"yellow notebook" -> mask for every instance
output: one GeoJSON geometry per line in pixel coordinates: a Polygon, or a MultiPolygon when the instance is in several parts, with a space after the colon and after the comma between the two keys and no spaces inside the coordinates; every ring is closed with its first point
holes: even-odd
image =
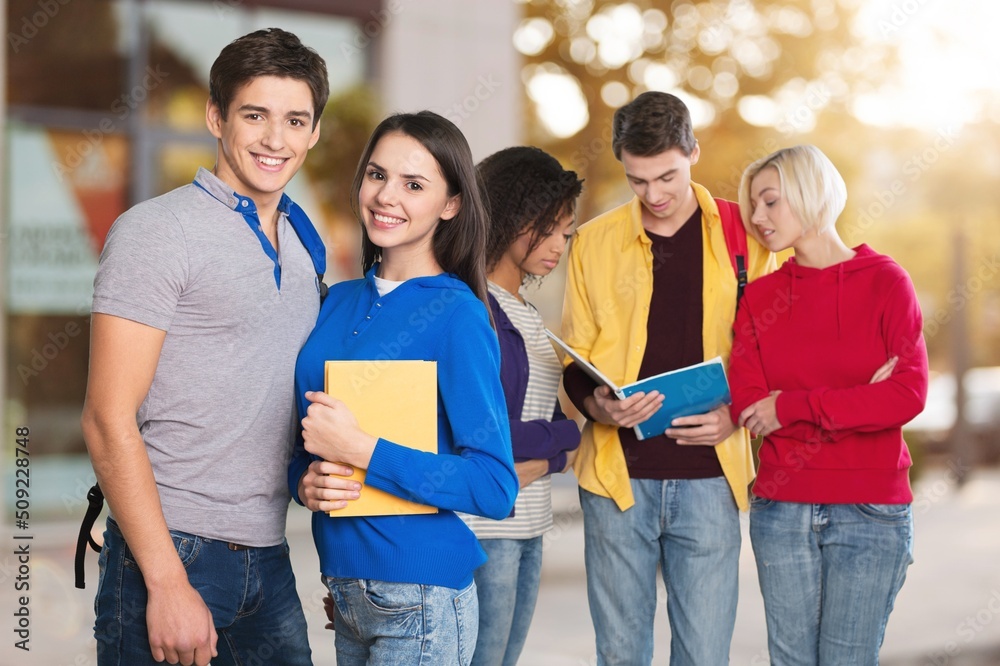
{"type": "MultiPolygon", "coordinates": [[[[325,392],[344,402],[356,417],[362,430],[370,434],[410,448],[437,453],[437,388],[436,361],[381,360],[377,361],[327,361],[325,365],[325,392]]],[[[412,502],[364,484],[359,500],[350,501],[346,508],[329,512],[330,517],[369,516],[437,513],[438,508],[412,502]]],[[[367,471],[356,468],[351,478],[364,483],[367,471]]]]}

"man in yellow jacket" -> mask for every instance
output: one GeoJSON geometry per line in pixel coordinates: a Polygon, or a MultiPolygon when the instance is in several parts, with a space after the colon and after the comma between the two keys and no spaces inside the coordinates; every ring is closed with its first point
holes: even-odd
{"type": "MultiPolygon", "coordinates": [[[[575,465],[585,522],[585,553],[589,601],[597,639],[597,664],[648,665],[652,660],[657,565],[662,567],[671,633],[671,666],[727,664],[736,611],[740,541],[739,510],[748,508],[747,489],[754,472],[747,431],[735,428],[726,406],[705,414],[678,419],[663,435],[638,441],[632,428],[653,414],[663,399],[656,391],[619,400],[570,361],[563,376],[567,395],[588,419],[575,465]]],[[[615,112],[612,148],[636,197],[580,227],[571,251],[562,333],[566,342],[619,386],[718,356],[728,360],[737,301],[737,282],[724,236],[718,206],[705,188],[691,181],[690,171],[700,155],[687,108],[675,95],[648,91],[615,112]]],[[[774,256],[749,237],[746,269],[751,280],[775,269],[774,256]]]]}

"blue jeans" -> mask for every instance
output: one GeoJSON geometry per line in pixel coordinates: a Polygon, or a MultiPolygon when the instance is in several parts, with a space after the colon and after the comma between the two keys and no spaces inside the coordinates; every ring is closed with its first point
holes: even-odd
{"type": "Polygon", "coordinates": [[[481,539],[480,544],[487,553],[488,561],[475,571],[475,580],[478,591],[480,624],[472,666],[515,666],[525,643],[537,599],[541,572],[543,536],[526,539],[481,539]]]}
{"type": "MultiPolygon", "coordinates": [[[[199,593],[211,612],[218,636],[218,657],[212,659],[212,665],[262,666],[266,665],[307,666],[312,663],[304,614],[297,594],[286,542],[272,547],[231,550],[227,543],[172,530],[171,536],[191,584],[199,593]]],[[[155,664],[149,644],[146,621],[147,590],[144,579],[115,521],[109,518],[99,559],[100,575],[95,601],[97,653],[99,666],[138,666],[155,664]]]]}
{"type": "Polygon", "coordinates": [[[338,666],[434,666],[442,664],[469,666],[476,644],[478,625],[478,606],[475,582],[461,590],[439,586],[347,578],[332,578],[324,576],[323,581],[331,591],[335,606],[335,642],[338,666]]]}
{"type": "Polygon", "coordinates": [[[660,565],[667,592],[667,609],[671,632],[670,665],[713,666],[728,663],[730,643],[734,629],[738,591],[738,571],[741,536],[738,509],[725,478],[678,480],[631,479],[636,504],[622,513],[613,500],[580,489],[584,517],[586,570],[589,602],[596,635],[597,664],[649,666],[653,655],[653,623],[656,607],[656,569],[660,565]]]}
{"type": "Polygon", "coordinates": [[[771,663],[777,666],[837,666],[878,664],[878,653],[893,604],[912,559],[912,512],[909,504],[806,504],[751,498],[750,532],[765,609],[771,663]]]}

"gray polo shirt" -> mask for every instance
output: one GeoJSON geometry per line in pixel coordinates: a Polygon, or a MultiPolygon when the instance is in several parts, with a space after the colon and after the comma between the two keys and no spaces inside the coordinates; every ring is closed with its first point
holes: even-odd
{"type": "Polygon", "coordinates": [[[252,201],[235,193],[211,173],[201,168],[193,183],[133,207],[117,220],[109,232],[95,280],[93,312],[121,317],[167,331],[152,385],[136,417],[151,461],[168,528],[252,546],[269,546],[282,542],[288,503],[287,472],[297,421],[294,402],[294,368],[298,352],[315,323],[319,309],[318,280],[308,252],[283,213],[278,222],[278,263],[268,256],[259,235],[240,211],[254,210],[252,201]]]}

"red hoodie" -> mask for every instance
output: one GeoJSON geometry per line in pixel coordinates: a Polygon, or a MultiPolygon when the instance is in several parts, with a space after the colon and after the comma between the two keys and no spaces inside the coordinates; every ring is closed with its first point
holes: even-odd
{"type": "Polygon", "coordinates": [[[791,258],[774,273],[748,284],[738,310],[729,374],[734,422],[744,408],[780,389],[776,405],[778,419],[783,427],[765,437],[759,453],[760,468],[752,490],[756,496],[783,501],[810,503],[912,503],[908,475],[911,459],[900,428],[923,410],[927,391],[927,354],[922,332],[922,317],[909,275],[889,257],[861,244],[851,260],[823,269],[801,267],[791,258]],[[899,357],[890,379],[869,385],[873,373],[892,356],[899,357]]]}

